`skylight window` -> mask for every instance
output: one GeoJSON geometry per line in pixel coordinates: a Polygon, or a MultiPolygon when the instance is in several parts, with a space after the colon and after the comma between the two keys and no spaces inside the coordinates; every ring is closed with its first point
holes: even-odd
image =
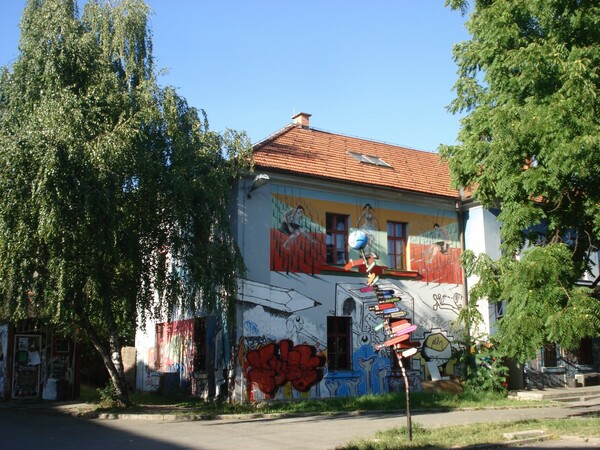
{"type": "Polygon", "coordinates": [[[375,156],[362,154],[354,152],[348,151],[347,153],[353,157],[360,162],[362,162],[373,165],[387,167],[391,167],[390,165],[380,158],[375,156]]]}

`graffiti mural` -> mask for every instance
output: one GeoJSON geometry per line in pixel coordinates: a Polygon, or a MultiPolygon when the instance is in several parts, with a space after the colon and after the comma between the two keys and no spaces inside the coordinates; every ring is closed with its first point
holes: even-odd
{"type": "MultiPolygon", "coordinates": [[[[287,289],[248,280],[242,280],[239,289],[239,303],[243,311],[242,329],[244,335],[239,341],[237,354],[240,367],[249,367],[249,357],[254,358],[272,350],[274,356],[268,360],[274,363],[281,351],[277,342],[285,342],[283,354],[287,356],[289,347],[288,342],[295,344],[303,359],[307,356],[308,348],[313,348],[315,356],[322,355],[326,346],[325,331],[322,326],[318,327],[304,312],[320,307],[321,303],[293,289],[287,289]]],[[[274,370],[263,366],[264,357],[259,364],[252,364],[252,380],[249,380],[248,375],[245,371],[246,379],[244,395],[247,400],[256,400],[265,395],[271,398],[275,395],[288,399],[308,391],[296,387],[302,387],[302,380],[309,380],[304,375],[293,384],[289,378],[284,384],[272,383],[268,370],[274,370]]],[[[297,353],[291,355],[296,358],[297,353]]],[[[280,380],[279,375],[275,379],[280,380]]],[[[291,375],[295,376],[293,370],[291,375]]]]}
{"type": "Polygon", "coordinates": [[[432,368],[437,370],[441,376],[447,376],[458,375],[456,371],[457,362],[454,356],[452,340],[447,331],[439,329],[433,329],[427,333],[423,341],[421,350],[414,358],[423,362],[421,365],[424,372],[422,375],[425,380],[432,378],[431,372],[432,368]]]}
{"type": "MultiPolygon", "coordinates": [[[[357,349],[364,345],[367,346],[375,346],[384,342],[384,336],[382,331],[377,327],[380,322],[373,308],[378,302],[370,293],[360,291],[364,284],[338,284],[336,288],[336,308],[333,315],[352,317],[353,347],[357,349]]],[[[402,298],[401,307],[409,318],[413,316],[414,304],[414,299],[412,295],[398,283],[390,282],[383,282],[379,284],[382,289],[386,289],[393,290],[402,298]]]]}
{"type": "Polygon", "coordinates": [[[242,280],[239,290],[240,297],[239,302],[244,308],[243,331],[246,347],[253,349],[268,342],[273,342],[282,339],[288,339],[297,344],[303,343],[315,346],[319,351],[325,348],[326,344],[323,337],[324,331],[318,329],[314,323],[300,312],[319,307],[321,303],[292,289],[287,289],[247,280],[242,280]]]}
{"type": "Polygon", "coordinates": [[[306,309],[313,308],[320,305],[320,303],[292,289],[274,286],[249,280],[241,280],[239,291],[241,296],[240,301],[246,303],[254,305],[260,305],[264,307],[275,314],[292,314],[306,309]]]}
{"type": "Polygon", "coordinates": [[[300,204],[301,199],[287,199],[283,202],[274,196],[272,200],[271,235],[271,270],[276,271],[312,273],[320,273],[320,266],[324,263],[325,251],[325,238],[323,227],[319,225],[320,213],[308,204],[300,204]]]}
{"type": "Polygon", "coordinates": [[[194,319],[163,323],[157,325],[157,346],[158,350],[157,361],[157,370],[164,372],[179,372],[183,379],[192,372],[194,319]]]}
{"type": "MultiPolygon", "coordinates": [[[[375,310],[377,299],[363,289],[364,284],[360,283],[351,284],[339,283],[336,287],[336,297],[335,310],[330,314],[351,317],[352,326],[353,370],[344,372],[332,372],[326,374],[324,384],[330,396],[349,396],[400,391],[405,388],[401,373],[391,352],[385,347],[378,351],[373,348],[384,343],[385,337],[375,310]]],[[[422,347],[412,359],[409,369],[411,388],[415,390],[421,389],[421,380],[429,378],[428,363],[434,361],[441,375],[455,375],[455,362],[452,358],[453,353],[452,338],[449,333],[462,306],[462,296],[457,287],[450,285],[429,285],[415,281],[383,280],[377,284],[382,289],[394,291],[401,298],[400,309],[405,312],[405,317],[417,324],[417,329],[412,335],[414,340],[420,342],[422,347]]]]}
{"type": "Polygon", "coordinates": [[[249,383],[255,383],[262,392],[270,396],[274,396],[279,389],[288,383],[297,391],[306,392],[323,378],[325,359],[324,355],[318,353],[315,347],[304,344],[295,345],[289,340],[282,340],[278,343],[269,343],[246,353],[246,360],[244,364],[244,373],[249,383]]]}
{"type": "MultiPolygon", "coordinates": [[[[387,347],[375,352],[375,347],[383,343],[385,339],[382,329],[378,326],[381,321],[376,314],[375,307],[379,301],[371,294],[361,290],[364,284],[341,284],[336,285],[336,304],[332,315],[347,316],[352,317],[353,350],[353,370],[349,372],[332,372],[327,374],[325,384],[331,396],[350,396],[385,393],[395,390],[398,386],[403,387],[401,372],[395,368],[391,353],[387,347]]],[[[402,298],[401,309],[409,319],[414,316],[415,299],[400,282],[385,281],[378,284],[383,289],[392,290],[402,298]]]]}
{"type": "MultiPolygon", "coordinates": [[[[240,301],[243,308],[242,330],[244,336],[239,340],[238,359],[243,371],[240,381],[241,392],[246,400],[299,398],[309,394],[314,398],[352,396],[402,391],[404,387],[401,372],[387,346],[375,351],[375,347],[386,341],[376,309],[377,298],[364,289],[364,283],[335,283],[334,301],[329,310],[324,310],[321,303],[300,292],[245,280],[245,286],[240,291],[240,301]],[[326,363],[327,345],[327,331],[323,319],[327,316],[351,316],[351,332],[352,364],[348,370],[328,371],[326,363]],[[289,359],[290,349],[302,351],[294,360],[289,359]],[[290,362],[300,361],[300,367],[291,370],[290,362]]],[[[377,284],[384,290],[393,290],[401,299],[399,306],[405,317],[417,324],[417,330],[412,334],[413,340],[422,344],[422,348],[409,363],[410,385],[413,390],[421,389],[421,381],[429,378],[428,363],[434,361],[442,376],[455,374],[455,363],[452,359],[452,328],[462,305],[461,286],[430,284],[412,280],[384,279],[377,284]]]]}
{"type": "Polygon", "coordinates": [[[461,252],[458,235],[458,224],[454,222],[444,226],[434,223],[431,229],[417,235],[410,236],[409,240],[411,253],[410,264],[411,270],[419,272],[423,280],[429,283],[437,283],[462,284],[462,272],[459,261],[461,252]]]}
{"type": "Polygon", "coordinates": [[[436,312],[439,309],[447,309],[454,312],[458,315],[462,307],[463,303],[463,298],[462,294],[456,292],[450,295],[443,293],[438,293],[433,295],[434,303],[432,307],[436,312]]]}

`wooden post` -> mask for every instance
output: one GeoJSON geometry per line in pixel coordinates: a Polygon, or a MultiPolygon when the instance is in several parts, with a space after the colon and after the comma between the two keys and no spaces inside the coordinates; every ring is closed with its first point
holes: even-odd
{"type": "Polygon", "coordinates": [[[408,377],[402,361],[403,358],[400,355],[396,354],[398,361],[402,374],[404,381],[406,397],[406,407],[407,429],[409,441],[412,441],[412,427],[410,407],[410,386],[408,377]]]}

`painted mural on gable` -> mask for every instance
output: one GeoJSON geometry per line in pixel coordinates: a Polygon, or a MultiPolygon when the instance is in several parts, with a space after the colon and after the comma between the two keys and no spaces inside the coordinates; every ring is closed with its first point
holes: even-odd
{"type": "Polygon", "coordinates": [[[462,273],[459,262],[460,253],[459,234],[455,211],[432,211],[430,215],[407,206],[407,210],[394,210],[391,206],[379,207],[373,201],[365,200],[355,204],[327,201],[293,195],[275,193],[271,198],[271,232],[270,269],[278,272],[315,274],[338,269],[350,260],[360,258],[356,251],[347,252],[346,238],[352,230],[361,229],[369,236],[368,253],[377,254],[382,265],[398,270],[416,272],[423,282],[462,284],[462,273]],[[401,236],[395,233],[396,229],[401,229],[401,236]]]}

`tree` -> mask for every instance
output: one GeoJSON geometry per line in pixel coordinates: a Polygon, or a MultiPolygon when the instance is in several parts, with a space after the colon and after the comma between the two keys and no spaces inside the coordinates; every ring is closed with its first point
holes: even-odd
{"type": "Polygon", "coordinates": [[[129,405],[121,357],[124,339],[130,339],[136,326],[136,318],[171,314],[175,307],[191,311],[219,311],[223,318],[232,317],[232,302],[236,294],[236,279],[244,265],[229,229],[228,206],[231,189],[240,172],[246,169],[251,150],[246,134],[228,131],[222,135],[210,131],[204,112],[193,108],[171,88],[158,87],[152,57],[147,5],[141,0],[87,3],[80,17],[75,0],[29,0],[21,20],[20,54],[11,69],[3,69],[0,81],[0,236],[0,296],[3,314],[16,321],[34,315],[65,331],[82,333],[101,354],[120,404],[129,405]]]}
{"type": "Polygon", "coordinates": [[[473,189],[473,195],[486,207],[500,207],[501,233],[503,256],[498,264],[484,258],[478,261],[468,256],[468,269],[483,277],[475,295],[486,296],[492,301],[508,300],[508,311],[500,325],[501,334],[511,338],[504,341],[512,355],[523,361],[532,356],[533,349],[551,341],[570,347],[586,336],[597,336],[600,331],[600,311],[598,307],[598,292],[575,287],[574,283],[590,266],[590,252],[597,251],[600,231],[600,125],[600,4],[594,0],[523,1],[519,0],[447,0],[446,5],[470,14],[466,25],[473,38],[455,46],[454,56],[458,66],[458,79],[455,85],[456,98],[448,108],[454,113],[465,113],[458,136],[459,145],[440,147],[440,154],[448,161],[455,185],[473,189]],[[563,324],[570,323],[574,328],[570,331],[554,322],[558,313],[563,324]],[[536,246],[519,260],[514,258],[528,246],[536,246]],[[524,339],[535,338],[517,345],[514,340],[517,333],[524,339]]]}

